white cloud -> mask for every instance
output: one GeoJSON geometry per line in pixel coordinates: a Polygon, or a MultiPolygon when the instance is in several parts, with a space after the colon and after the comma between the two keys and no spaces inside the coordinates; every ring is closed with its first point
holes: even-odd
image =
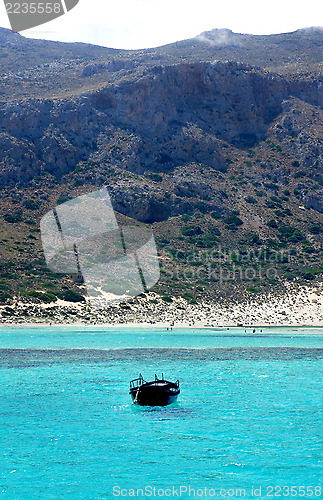
{"type": "MultiPolygon", "coordinates": [[[[156,46],[195,36],[203,31],[219,28],[228,28],[235,32],[258,34],[267,34],[293,31],[303,27],[323,24],[323,4],[321,0],[308,0],[304,3],[293,0],[272,0],[268,2],[259,2],[259,0],[233,0],[229,1],[203,0],[121,0],[117,2],[104,0],[80,0],[77,6],[64,16],[36,28],[21,33],[25,36],[65,41],[80,41],[118,48],[143,48],[156,46]]],[[[2,6],[0,21],[1,26],[10,27],[2,6]]]]}

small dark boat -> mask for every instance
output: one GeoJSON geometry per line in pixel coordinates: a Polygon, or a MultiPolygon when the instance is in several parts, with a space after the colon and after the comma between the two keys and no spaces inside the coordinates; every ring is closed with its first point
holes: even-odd
{"type": "Polygon", "coordinates": [[[129,392],[133,400],[133,403],[143,406],[165,406],[175,402],[180,392],[179,385],[179,381],[171,382],[164,379],[163,374],[161,379],[158,379],[157,375],[155,375],[155,380],[150,382],[146,382],[140,373],[139,378],[135,379],[130,382],[130,390],[129,392]]]}

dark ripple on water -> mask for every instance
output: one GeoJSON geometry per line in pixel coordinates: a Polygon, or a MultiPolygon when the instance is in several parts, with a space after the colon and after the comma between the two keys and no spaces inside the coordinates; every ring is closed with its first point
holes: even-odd
{"type": "Polygon", "coordinates": [[[133,405],[133,410],[137,413],[147,418],[151,418],[154,420],[163,421],[168,420],[188,418],[195,416],[195,411],[191,408],[181,408],[183,407],[173,405],[164,407],[153,407],[141,406],[133,405]]]}
{"type": "Polygon", "coordinates": [[[323,356],[323,349],[316,348],[281,347],[241,348],[228,348],[191,349],[175,348],[131,348],[111,350],[85,349],[0,349],[0,367],[26,367],[64,363],[75,363],[79,364],[92,363],[102,363],[114,361],[160,361],[169,360],[192,361],[190,360],[201,361],[242,360],[275,360],[282,359],[286,360],[305,359],[321,359],[323,356]]]}

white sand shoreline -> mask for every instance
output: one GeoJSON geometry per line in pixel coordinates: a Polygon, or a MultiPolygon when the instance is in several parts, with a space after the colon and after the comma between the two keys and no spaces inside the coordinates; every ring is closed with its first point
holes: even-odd
{"type": "Polygon", "coordinates": [[[279,335],[282,329],[297,331],[297,334],[304,332],[304,335],[308,334],[319,335],[323,335],[323,326],[295,325],[248,325],[240,327],[230,325],[226,326],[212,326],[180,324],[170,327],[169,324],[162,323],[158,324],[142,323],[106,324],[99,324],[91,323],[87,324],[81,323],[64,323],[66,324],[52,323],[0,323],[0,329],[17,328],[26,328],[39,329],[43,328],[50,329],[58,327],[75,329],[80,328],[94,328],[98,330],[117,330],[121,333],[130,329],[139,330],[163,330],[163,333],[190,329],[191,331],[200,330],[221,331],[225,332],[234,330],[234,331],[243,333],[245,332],[249,334],[255,330],[255,334],[267,333],[276,334],[275,330],[279,329],[279,335]]]}
{"type": "Polygon", "coordinates": [[[246,327],[251,328],[284,327],[323,327],[323,284],[317,284],[313,286],[300,287],[296,290],[292,288],[287,289],[286,293],[278,295],[269,294],[265,297],[249,297],[242,303],[226,300],[217,303],[205,302],[198,304],[190,304],[182,298],[173,298],[172,303],[166,303],[158,296],[151,292],[145,296],[134,300],[125,308],[120,304],[104,310],[91,309],[87,303],[83,305],[60,301],[50,304],[23,303],[18,301],[10,307],[4,305],[0,306],[0,326],[87,326],[101,326],[107,328],[145,328],[149,327],[168,328],[174,322],[173,328],[196,328],[215,327],[219,328],[246,327]]]}

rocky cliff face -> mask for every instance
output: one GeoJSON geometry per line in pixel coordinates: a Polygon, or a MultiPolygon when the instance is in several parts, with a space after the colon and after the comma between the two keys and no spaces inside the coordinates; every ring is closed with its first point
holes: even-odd
{"type": "Polygon", "coordinates": [[[242,149],[253,147],[265,139],[271,126],[277,117],[282,116],[276,128],[277,137],[285,141],[293,135],[294,141],[289,146],[305,168],[317,160],[321,164],[321,148],[319,122],[317,117],[317,131],[314,135],[309,126],[312,122],[307,112],[305,121],[303,108],[316,110],[321,101],[319,82],[300,82],[296,85],[281,77],[266,73],[243,64],[215,62],[153,67],[146,75],[100,89],[74,98],[59,100],[27,100],[0,104],[1,184],[26,182],[42,172],[48,172],[58,178],[74,169],[80,160],[87,160],[94,154],[101,159],[115,162],[124,169],[137,173],[142,173],[147,170],[168,170],[191,161],[201,163],[220,171],[227,171],[227,156],[242,149]],[[123,131],[126,146],[115,147],[119,130],[123,131]],[[293,96],[299,103],[298,109],[289,102],[293,96]]]}
{"type": "MultiPolygon", "coordinates": [[[[274,134],[299,162],[300,166],[307,169],[315,165],[317,172],[322,173],[322,124],[318,106],[321,100],[319,82],[300,82],[294,83],[242,64],[220,62],[183,64],[168,67],[156,66],[144,76],[74,98],[61,100],[32,100],[2,104],[0,116],[1,165],[0,180],[2,185],[24,184],[36,177],[49,173],[57,179],[74,170],[78,163],[92,158],[137,174],[148,172],[171,172],[177,167],[194,162],[224,172],[241,151],[254,146],[265,140],[274,124],[274,134]]],[[[184,190],[182,181],[174,184],[175,203],[170,203],[162,193],[150,192],[137,208],[135,200],[142,191],[140,186],[134,186],[122,195],[119,188],[112,189],[119,211],[144,221],[162,220],[179,211],[184,190]]],[[[305,204],[321,211],[321,194],[302,189],[305,204]]],[[[202,198],[201,189],[197,190],[190,184],[190,197],[202,198]]],[[[280,167],[275,169],[280,177],[284,174],[280,167]]],[[[219,205],[213,203],[212,210],[219,205]]]]}

